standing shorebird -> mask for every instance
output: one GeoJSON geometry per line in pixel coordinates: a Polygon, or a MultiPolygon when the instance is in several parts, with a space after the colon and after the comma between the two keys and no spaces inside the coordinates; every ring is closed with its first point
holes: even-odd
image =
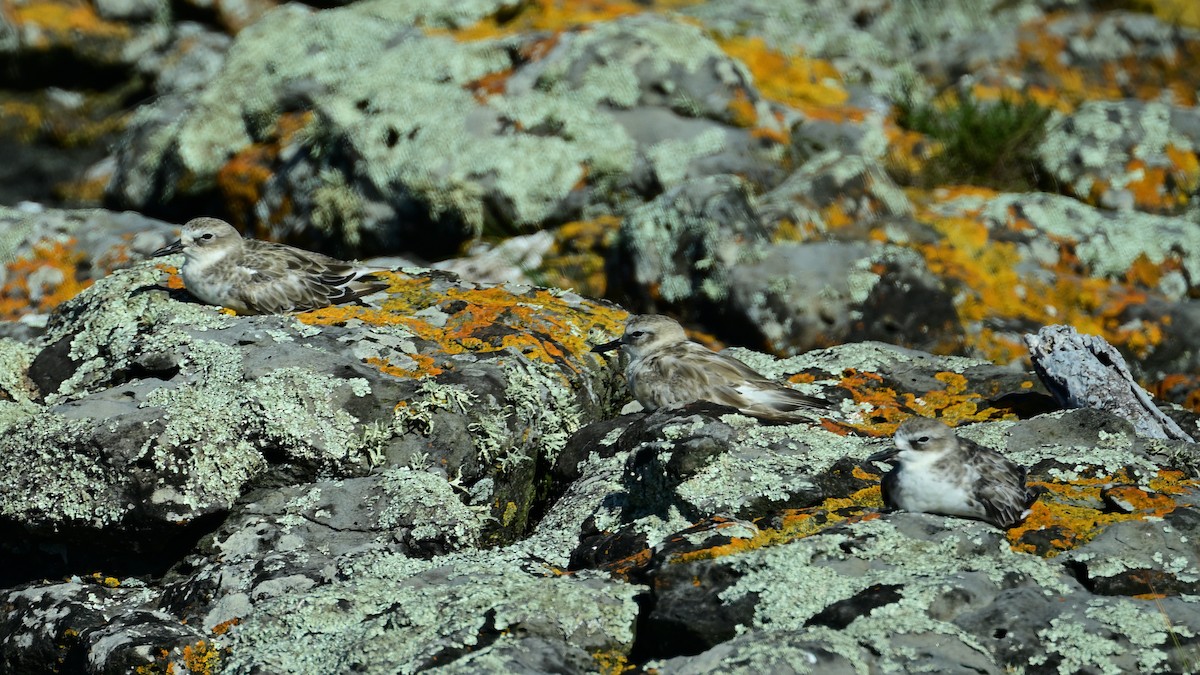
{"type": "Polygon", "coordinates": [[[890,463],[895,467],[884,476],[881,484],[883,500],[887,508],[979,519],[1004,529],[1018,525],[1026,516],[1042,491],[1026,487],[1026,470],[997,452],[966,439],[959,439],[951,428],[937,420],[914,417],[903,422],[894,434],[895,447],[872,455],[866,460],[890,463]]]}
{"type": "Polygon", "coordinates": [[[153,253],[154,257],[182,252],[185,257],[181,272],[187,291],[203,302],[228,308],[242,314],[271,314],[304,311],[357,300],[361,297],[387,288],[389,284],[375,275],[381,271],[286,245],[243,238],[230,224],[215,218],[204,217],[191,220],[183,226],[179,240],[153,253]]]}
{"type": "Polygon", "coordinates": [[[831,408],[828,402],[808,396],[783,384],[768,379],[737,359],[714,352],[688,339],[681,325],[669,317],[658,315],[637,315],[628,320],[622,338],[594,347],[593,352],[601,353],[621,348],[629,358],[626,373],[629,389],[646,410],[677,407],[696,401],[707,401],[736,408],[742,413],[768,421],[817,420],[831,408]]]}

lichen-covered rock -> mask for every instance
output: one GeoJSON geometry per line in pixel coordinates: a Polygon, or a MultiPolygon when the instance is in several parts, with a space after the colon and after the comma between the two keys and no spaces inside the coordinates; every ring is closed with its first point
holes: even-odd
{"type": "Polygon", "coordinates": [[[645,311],[677,310],[725,302],[729,295],[729,276],[740,264],[756,259],[769,244],[769,231],[757,214],[747,184],[734,176],[713,176],[684,183],[635,210],[623,222],[608,262],[610,294],[629,299],[634,309],[645,311]]]}
{"type": "Polygon", "coordinates": [[[567,293],[552,293],[527,287],[479,287],[434,274],[393,276],[393,290],[378,307],[335,307],[302,315],[237,318],[207,306],[172,299],[160,267],[142,264],[109,276],[58,308],[27,371],[41,405],[6,403],[5,433],[0,445],[5,487],[0,513],[32,530],[132,531],[174,527],[229,508],[252,483],[265,480],[289,482],[360,475],[380,465],[433,469],[462,486],[473,504],[495,515],[486,536],[507,539],[524,530],[535,493],[535,481],[575,429],[607,410],[616,373],[588,351],[591,330],[614,331],[624,314],[567,293]]]}
{"type": "Polygon", "coordinates": [[[168,8],[166,0],[144,0],[140,2],[111,0],[94,3],[77,0],[33,0],[15,4],[0,17],[0,34],[10,39],[0,40],[0,59],[15,72],[22,70],[25,78],[32,80],[35,73],[56,59],[61,59],[75,68],[98,74],[109,68],[132,65],[149,51],[166,41],[169,31],[167,21],[168,8]]]}
{"type": "Polygon", "coordinates": [[[172,225],[131,213],[117,213],[101,210],[63,210],[34,207],[18,208],[0,207],[0,321],[11,321],[32,313],[46,313],[113,270],[127,266],[169,242],[176,235],[172,225]]]}
{"type": "Polygon", "coordinates": [[[239,222],[256,225],[273,237],[347,251],[448,253],[468,237],[484,232],[517,232],[567,220],[587,209],[611,209],[627,194],[651,194],[692,177],[737,171],[763,183],[775,180],[779,149],[763,149],[731,112],[732,101],[761,102],[742,69],[693,26],[653,17],[632,17],[549,38],[537,35],[469,42],[417,30],[412,12],[379,3],[361,3],[318,13],[293,5],[277,9],[239,34],[220,74],[188,102],[163,102],[178,115],[146,110],[136,124],[135,142],[149,152],[121,157],[109,194],[122,206],[158,208],[184,198],[214,199],[218,189],[239,222]],[[299,134],[280,131],[281,108],[301,117],[299,134]]]}
{"type": "Polygon", "coordinates": [[[224,663],[225,672],[324,672],[411,673],[456,661],[471,652],[459,668],[507,659],[499,654],[521,650],[520,643],[529,640],[557,645],[555,652],[571,655],[590,653],[594,661],[587,670],[594,672],[607,654],[626,654],[633,642],[639,587],[587,573],[560,577],[499,550],[453,555],[431,562],[395,556],[370,558],[340,567],[336,581],[301,594],[288,594],[256,604],[254,613],[231,631],[231,655],[224,663]]]}
{"type": "Polygon", "coordinates": [[[41,673],[64,671],[106,673],[128,672],[151,663],[173,661],[182,666],[184,649],[197,655],[204,651],[206,633],[198,628],[184,624],[154,607],[159,591],[134,579],[125,581],[97,574],[82,578],[76,577],[60,582],[35,584],[3,593],[5,637],[0,642],[0,662],[8,672],[41,673]]]}
{"type": "Polygon", "coordinates": [[[893,87],[912,62],[931,70],[957,65],[953,59],[964,54],[974,54],[973,62],[996,60],[1015,50],[1015,36],[1021,24],[1040,14],[1037,0],[972,2],[963,0],[939,4],[935,13],[922,3],[841,2],[834,0],[799,3],[743,1],[701,3],[684,11],[720,34],[757,36],[780,51],[802,50],[805,54],[831,60],[848,79],[868,81],[885,89],[893,87]]]}
{"type": "Polygon", "coordinates": [[[748,344],[764,344],[770,351],[789,355],[813,348],[859,340],[877,340],[924,349],[945,351],[958,345],[961,326],[950,294],[931,273],[920,256],[909,249],[860,243],[820,242],[798,244],[785,242],[772,246],[760,259],[732,269],[726,316],[737,323],[726,330],[733,335],[745,336],[748,344]]]}
{"type": "Polygon", "coordinates": [[[777,186],[758,200],[758,209],[767,223],[774,227],[786,227],[785,222],[799,230],[822,233],[853,223],[859,225],[887,218],[903,218],[911,215],[913,205],[878,163],[866,157],[828,151],[809,160],[777,186]]]}
{"type": "Polygon", "coordinates": [[[1193,337],[1197,319],[1192,281],[1200,271],[1200,237],[1189,219],[1136,212],[1120,213],[1096,209],[1071,198],[1043,193],[1008,194],[969,190],[950,193],[919,209],[916,217],[936,234],[932,242],[888,226],[872,228],[873,235],[918,249],[932,271],[955,291],[955,306],[964,328],[966,352],[1003,363],[1025,356],[1023,336],[1049,324],[1069,324],[1082,333],[1097,334],[1129,356],[1131,370],[1140,377],[1161,378],[1164,373],[1191,373],[1196,365],[1193,337]]]}
{"type": "Polygon", "coordinates": [[[363,477],[285,486],[259,492],[259,498],[239,504],[236,513],[176,567],[165,583],[163,607],[199,626],[210,627],[248,615],[256,602],[305,592],[328,582],[339,560],[365,555],[391,554],[426,559],[480,544],[487,517],[487,504],[466,506],[454,486],[443,477],[423,470],[398,468],[363,477]]]}
{"type": "Polygon", "coordinates": [[[1200,185],[1200,112],[1194,108],[1134,100],[1088,102],[1072,113],[1055,120],[1049,125],[1045,141],[1038,146],[1038,156],[1047,173],[1081,199],[1109,209],[1173,214],[1181,212],[1200,185]]]}
{"type": "MultiPolygon", "coordinates": [[[[821,191],[840,174],[825,158],[803,176],[790,177],[763,208],[748,194],[746,183],[727,175],[687,182],[634,211],[623,223],[608,262],[610,294],[625,300],[639,312],[670,312],[707,320],[721,337],[787,354],[855,339],[876,339],[928,349],[956,347],[959,323],[951,297],[929,271],[921,257],[908,249],[847,242],[772,243],[772,227],[795,216],[807,226],[820,226],[820,217],[801,215],[800,194],[807,191],[817,208],[828,207],[835,198],[821,191]]],[[[866,221],[889,212],[900,214],[908,207],[902,194],[886,183],[873,188],[869,170],[849,171],[864,183],[860,205],[845,207],[866,221]]]]}
{"type": "Polygon", "coordinates": [[[790,655],[814,667],[999,672],[1008,667],[1180,671],[1194,656],[1200,620],[1192,602],[1200,559],[1193,546],[1200,481],[1186,470],[1195,444],[1137,438],[1126,421],[1082,409],[1016,420],[1049,401],[1026,372],[875,343],[836,347],[782,360],[741,349],[732,352],[762,373],[842,403],[824,422],[769,426],[710,404],[602,419],[620,406],[619,373],[588,353],[588,345],[620,331],[622,313],[571,296],[515,286],[481,287],[435,273],[392,273],[392,287],[366,307],[336,307],[288,317],[236,317],[171,294],[159,268],[144,263],[109,276],[58,309],[29,366],[40,392],[6,404],[5,480],[26,480],[31,498],[6,488],[3,547],[27,565],[9,573],[9,609],[0,614],[5,663],[28,664],[52,650],[101,672],[206,660],[227,672],[524,669],[533,672],[592,672],[642,663],[669,672],[711,672],[722,654],[739,673],[790,655]],[[959,433],[1031,467],[1031,482],[1047,490],[1025,522],[1007,532],[974,522],[922,514],[881,514],[877,467],[862,464],[901,418],[916,413],[969,423],[959,433]],[[94,588],[62,587],[63,600],[41,607],[47,584],[29,580],[53,568],[35,552],[47,540],[73,564],[131,569],[133,558],[156,576],[144,585],[101,576],[94,588]],[[60,448],[52,464],[39,449],[49,438],[60,448]],[[1169,630],[1151,622],[1165,611],[1173,620],[1169,630]],[[122,544],[132,555],[96,554],[122,544]]]}
{"type": "Polygon", "coordinates": [[[766,426],[728,410],[705,410],[702,404],[694,415],[663,410],[632,422],[617,440],[616,446],[630,450],[626,471],[629,516],[634,517],[650,514],[667,515],[673,508],[691,522],[707,514],[726,514],[746,518],[760,517],[780,509],[812,506],[833,495],[827,493],[822,477],[837,459],[853,453],[855,448],[864,447],[813,424],[766,426]]]}

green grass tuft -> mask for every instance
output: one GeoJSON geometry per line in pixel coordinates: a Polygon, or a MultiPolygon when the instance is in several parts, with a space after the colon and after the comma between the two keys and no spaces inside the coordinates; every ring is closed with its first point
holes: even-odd
{"type": "Polygon", "coordinates": [[[897,122],[903,127],[923,134],[942,145],[943,151],[928,161],[919,175],[899,177],[901,181],[919,187],[932,187],[950,184],[967,184],[988,187],[1003,191],[1025,191],[1037,189],[1041,176],[1034,152],[1044,137],[1051,111],[1031,101],[1018,101],[1006,98],[996,101],[981,101],[964,94],[948,105],[916,102],[910,95],[898,104],[897,122]]]}

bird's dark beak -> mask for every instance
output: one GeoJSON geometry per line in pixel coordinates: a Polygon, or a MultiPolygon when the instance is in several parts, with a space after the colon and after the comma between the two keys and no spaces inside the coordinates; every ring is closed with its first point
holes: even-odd
{"type": "Polygon", "coordinates": [[[181,252],[183,249],[183,244],[181,240],[176,240],[175,242],[167,246],[154,251],[151,255],[151,257],[159,257],[173,254],[181,252]]]}
{"type": "Polygon", "coordinates": [[[897,461],[898,456],[900,449],[896,447],[891,447],[879,452],[875,453],[868,457],[865,461],[870,462],[878,462],[893,463],[897,461]]]}
{"type": "Polygon", "coordinates": [[[621,339],[617,339],[610,342],[594,346],[590,351],[594,353],[603,353],[619,349],[622,345],[621,339]]]}

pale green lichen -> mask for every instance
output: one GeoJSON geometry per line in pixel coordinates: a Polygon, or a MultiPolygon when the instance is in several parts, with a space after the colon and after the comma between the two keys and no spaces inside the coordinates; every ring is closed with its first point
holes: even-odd
{"type": "Polygon", "coordinates": [[[370,390],[365,381],[344,380],[295,368],[279,368],[246,382],[241,351],[218,342],[196,338],[187,343],[183,365],[191,380],[149,392],[141,406],[161,408],[165,426],[152,453],[161,476],[186,475],[190,477],[185,487],[170,479],[162,480],[151,498],[157,503],[194,507],[205,503],[232,504],[246,482],[266,468],[264,451],[275,450],[292,459],[327,469],[337,466],[342,472],[367,459],[360,449],[364,437],[357,420],[343,410],[330,398],[344,386],[351,395],[364,395],[370,390]]]}
{"type": "Polygon", "coordinates": [[[960,372],[973,367],[994,365],[987,361],[957,356],[935,356],[878,342],[861,342],[812,351],[783,359],[742,348],[730,348],[724,351],[745,363],[769,378],[778,379],[792,374],[813,370],[838,375],[848,369],[869,372],[884,372],[901,366],[925,368],[947,371],[960,372]]]}
{"type": "Polygon", "coordinates": [[[1119,278],[1126,273],[1137,258],[1144,255],[1152,264],[1160,264],[1169,259],[1179,258],[1188,276],[1193,279],[1200,277],[1200,229],[1183,219],[1133,212],[1116,215],[1090,207],[1068,197],[1040,193],[1036,195],[1002,195],[989,201],[983,211],[984,217],[998,224],[1008,223],[1015,209],[1040,232],[1074,243],[1075,252],[1096,275],[1119,278]]]}
{"type": "Polygon", "coordinates": [[[753,627],[765,630],[805,630],[805,637],[823,643],[862,667],[860,646],[868,646],[881,655],[883,669],[904,668],[905,647],[894,643],[896,636],[907,633],[935,633],[957,640],[990,662],[993,658],[974,636],[947,620],[936,618],[930,608],[951,589],[971,577],[971,583],[1003,588],[1022,578],[1036,582],[1046,596],[1073,592],[1060,567],[1037,557],[1014,552],[999,535],[977,522],[946,520],[947,533],[932,539],[914,539],[885,519],[854,523],[846,533],[826,533],[787,544],[750,551],[728,560],[733,569],[743,574],[736,583],[720,594],[723,601],[732,602],[751,594],[757,597],[753,627]],[[903,586],[902,598],[868,613],[841,630],[805,626],[807,621],[834,602],[846,599],[875,584],[903,586]]]}
{"type": "Polygon", "coordinates": [[[457,386],[440,384],[434,378],[424,378],[411,399],[398,406],[395,411],[395,420],[400,426],[399,432],[410,427],[428,435],[433,431],[434,417],[440,410],[455,413],[464,413],[480,398],[475,393],[457,386]]]}
{"type": "Polygon", "coordinates": [[[470,545],[479,542],[487,517],[486,509],[474,508],[464,505],[447,482],[442,478],[431,473],[400,468],[386,470],[382,474],[384,491],[389,495],[387,501],[381,505],[378,514],[378,523],[381,528],[392,529],[413,521],[413,514],[421,514],[422,521],[415,524],[424,529],[424,533],[414,529],[412,535],[415,539],[445,537],[452,543],[458,545],[470,545]]]}
{"type": "Polygon", "coordinates": [[[18,403],[30,401],[35,388],[28,378],[29,367],[37,353],[37,349],[33,345],[6,338],[0,338],[0,403],[16,402],[18,403]],[[10,401],[3,401],[6,397],[10,401]]]}
{"type": "Polygon", "coordinates": [[[679,184],[687,177],[691,160],[720,152],[727,144],[725,131],[718,129],[710,129],[693,138],[685,139],[670,139],[661,141],[646,150],[647,155],[661,184],[665,187],[671,187],[679,184]]]}
{"type": "MultiPolygon", "coordinates": [[[[1010,459],[1026,466],[1033,466],[1043,461],[1052,461],[1065,467],[1051,467],[1046,474],[1059,481],[1072,481],[1099,471],[1105,474],[1112,475],[1124,469],[1130,469],[1130,478],[1134,479],[1140,487],[1148,489],[1150,480],[1157,476],[1159,468],[1154,462],[1135,449],[1136,436],[1122,432],[1110,433],[1101,429],[1096,432],[1097,440],[1086,445],[1046,443],[1035,446],[1009,449],[1006,453],[1010,459]]],[[[1059,411],[1047,414],[1047,417],[1058,419],[1071,415],[1073,411],[1059,411]]]]}
{"type": "Polygon", "coordinates": [[[1056,671],[1063,674],[1074,673],[1086,668],[1109,675],[1116,675],[1136,669],[1142,672],[1159,672],[1169,659],[1167,650],[1180,637],[1195,637],[1197,630],[1173,620],[1169,625],[1154,604],[1119,598],[1098,598],[1088,602],[1082,613],[1073,610],[1051,620],[1048,627],[1037,632],[1045,652],[1032,654],[1030,664],[1035,666],[1047,664],[1053,656],[1058,660],[1056,671]]]}
{"type": "Polygon", "coordinates": [[[394,555],[361,556],[332,583],[306,592],[258,602],[252,615],[229,633],[231,652],[223,667],[227,673],[272,672],[337,672],[350,669],[368,673],[411,673],[431,664],[438,655],[451,651],[473,651],[482,630],[510,631],[575,644],[587,649],[627,649],[632,643],[640,587],[587,574],[560,577],[540,576],[524,571],[525,559],[500,550],[455,553],[427,562],[394,555]]]}
{"type": "Polygon", "coordinates": [[[584,425],[584,417],[574,393],[556,366],[543,362],[519,358],[512,361],[506,375],[505,396],[510,402],[523,428],[520,434],[524,441],[536,447],[547,460],[553,462],[564,447],[572,434],[584,425]]]}
{"type": "Polygon", "coordinates": [[[841,458],[848,456],[865,456],[871,452],[861,440],[839,435],[808,423],[788,425],[764,425],[742,415],[724,415],[721,420],[740,430],[735,446],[717,457],[676,489],[677,494],[705,513],[738,513],[748,507],[765,502],[785,502],[801,491],[817,492],[816,478],[841,458]]]}
{"type": "Polygon", "coordinates": [[[107,275],[66,303],[62,316],[79,314],[75,321],[52,320],[44,340],[48,344],[63,338],[70,338],[70,358],[79,363],[72,375],[61,384],[57,392],[45,392],[48,403],[70,400],[130,366],[134,358],[156,353],[171,353],[188,341],[188,332],[229,327],[235,319],[218,312],[215,308],[193,303],[167,303],[165,292],[133,292],[158,286],[163,278],[163,272],[152,263],[144,262],[107,275]],[[148,326],[154,326],[157,330],[147,331],[148,326]]]}
{"type": "Polygon", "coordinates": [[[0,495],[0,515],[31,525],[36,525],[104,527],[121,522],[126,513],[125,501],[116,492],[112,474],[97,462],[86,446],[78,447],[63,440],[87,438],[96,422],[86,419],[69,419],[50,411],[44,410],[17,421],[0,436],[0,495]]]}
{"type": "Polygon", "coordinates": [[[658,295],[667,302],[677,302],[700,294],[707,300],[720,301],[729,295],[730,270],[734,265],[758,259],[766,247],[766,234],[754,217],[740,208],[739,201],[752,201],[743,182],[726,176],[699,179],[634,210],[621,226],[620,235],[623,245],[635,251],[632,274],[640,284],[657,286],[658,295]],[[687,242],[687,264],[679,264],[681,242],[687,242]]]}
{"type": "Polygon", "coordinates": [[[263,431],[267,433],[270,442],[286,450],[290,456],[321,462],[348,459],[358,450],[358,419],[341,409],[331,395],[342,387],[348,388],[353,396],[364,396],[370,392],[369,384],[362,378],[341,379],[293,367],[276,369],[260,376],[246,385],[244,395],[262,421],[263,431]]]}

